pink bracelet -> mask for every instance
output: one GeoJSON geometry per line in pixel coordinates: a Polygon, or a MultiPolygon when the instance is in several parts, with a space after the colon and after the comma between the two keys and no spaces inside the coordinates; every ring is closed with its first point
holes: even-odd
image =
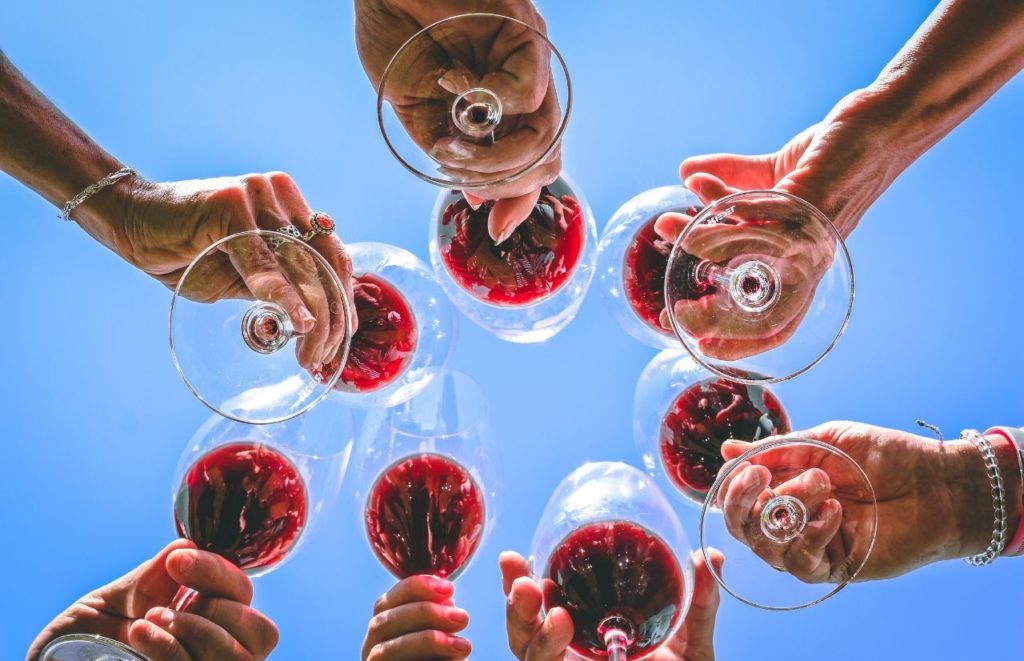
{"type": "MultiPolygon", "coordinates": [[[[1022,488],[1024,488],[1024,429],[1005,427],[994,427],[984,431],[985,435],[995,434],[1004,438],[1015,448],[1021,478],[1022,488]]],[[[1005,545],[1001,555],[1006,556],[1017,556],[1024,555],[1024,516],[1020,516],[1017,529],[1009,541],[1005,545]]],[[[1024,508],[1024,502],[1019,502],[1015,504],[1019,511],[1024,508]]]]}

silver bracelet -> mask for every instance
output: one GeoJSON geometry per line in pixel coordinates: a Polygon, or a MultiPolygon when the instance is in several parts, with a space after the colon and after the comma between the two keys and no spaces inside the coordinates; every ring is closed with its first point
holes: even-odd
{"type": "Polygon", "coordinates": [[[1008,524],[1005,506],[1005,494],[995,454],[989,441],[979,431],[967,429],[960,434],[962,440],[971,442],[977,446],[982,455],[991,486],[994,514],[994,524],[992,538],[987,548],[981,553],[965,558],[966,562],[971,565],[980,567],[991,563],[1002,551],[1006,542],[1006,533],[1008,524]]]}
{"type": "Polygon", "coordinates": [[[112,185],[126,177],[137,174],[133,168],[128,167],[124,167],[106,176],[94,183],[88,186],[75,196],[65,203],[59,216],[63,220],[68,221],[73,210],[102,189],[112,185]]]}

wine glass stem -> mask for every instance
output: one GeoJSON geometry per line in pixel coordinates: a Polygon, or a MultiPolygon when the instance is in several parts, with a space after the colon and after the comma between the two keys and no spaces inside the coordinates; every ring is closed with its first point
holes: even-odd
{"type": "Polygon", "coordinates": [[[710,286],[716,286],[729,294],[735,304],[741,309],[750,313],[762,313],[772,307],[779,298],[781,286],[781,280],[778,273],[771,265],[756,259],[751,259],[733,268],[722,266],[708,260],[703,260],[693,269],[693,281],[694,289],[699,292],[704,291],[710,286]]]}
{"type": "Polygon", "coordinates": [[[609,661],[628,661],[627,651],[628,649],[628,639],[625,633],[618,629],[609,629],[604,636],[604,641],[609,661]]]}
{"type": "Polygon", "coordinates": [[[198,598],[199,593],[192,589],[185,586],[181,586],[172,600],[169,606],[170,609],[179,612],[183,612],[198,598]]]}

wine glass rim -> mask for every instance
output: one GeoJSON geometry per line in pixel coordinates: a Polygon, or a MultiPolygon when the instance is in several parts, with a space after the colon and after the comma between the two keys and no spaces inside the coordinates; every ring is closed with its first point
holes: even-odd
{"type": "Polygon", "coordinates": [[[64,634],[50,641],[40,652],[38,658],[41,659],[45,658],[48,652],[62,644],[70,642],[86,642],[104,646],[111,648],[119,652],[122,652],[134,659],[142,660],[146,659],[131,647],[122,642],[102,635],[89,633],[70,633],[64,634]]]}
{"type": "MultiPolygon", "coordinates": [[[[855,275],[852,260],[844,239],[830,219],[814,205],[800,197],[785,191],[774,189],[751,189],[737,192],[723,197],[705,206],[686,226],[676,239],[669,257],[669,269],[674,262],[682,245],[682,240],[691,230],[706,219],[716,207],[730,202],[757,195],[771,195],[785,198],[804,208],[830,232],[846,265],[849,276],[849,295],[843,319],[834,336],[813,360],[792,373],[760,379],[753,379],[732,375],[725,369],[703,356],[685,340],[687,334],[674,314],[668,314],[673,331],[681,344],[700,365],[714,373],[731,380],[748,385],[762,385],[783,382],[804,374],[818,364],[832,351],[847,328],[850,319],[855,298],[855,275]]],[[[664,288],[666,309],[671,310],[672,306],[669,277],[666,273],[664,288]]]]}
{"type": "Polygon", "coordinates": [[[353,313],[353,305],[333,268],[323,255],[302,240],[278,231],[257,228],[230,234],[215,241],[198,254],[188,265],[176,285],[173,293],[168,315],[168,340],[173,364],[179,376],[196,399],[213,412],[227,419],[244,424],[261,425],[281,423],[306,413],[325,399],[332,391],[341,374],[341,369],[336,370],[323,385],[322,392],[315,398],[306,403],[301,409],[272,418],[260,419],[245,418],[222,409],[224,402],[219,405],[213,403],[203,396],[187,377],[178,357],[174,342],[174,318],[175,308],[179,297],[186,298],[181,293],[182,285],[201,259],[212,253],[231,240],[246,236],[263,237],[272,237],[283,242],[301,246],[319,265],[329,276],[336,288],[342,302],[344,317],[346,321],[346,330],[340,351],[340,365],[347,364],[352,336],[350,319],[353,313]]]}
{"type": "Polygon", "coordinates": [[[446,189],[464,189],[477,190],[500,184],[511,183],[526,175],[547,158],[557,149],[567,126],[572,107],[572,83],[567,64],[561,54],[548,37],[532,26],[518,19],[490,12],[470,12],[447,17],[423,27],[405,41],[396,51],[385,68],[377,88],[377,116],[378,126],[388,148],[396,159],[410,172],[422,180],[446,189]],[[565,76],[567,94],[562,118],[549,146],[531,162],[521,167],[512,175],[497,177],[466,185],[443,179],[422,172],[402,156],[386,131],[384,123],[384,91],[390,74],[407,47],[418,38],[443,24],[464,18],[496,18],[520,24],[544,40],[558,61],[565,76]]]}
{"type": "Polygon", "coordinates": [[[773,606],[761,604],[746,598],[731,589],[717,572],[712,570],[711,574],[720,587],[738,600],[748,605],[764,610],[782,612],[799,610],[819,604],[854,582],[867,563],[877,539],[878,523],[878,506],[873,486],[860,464],[848,454],[836,446],[793,433],[771,440],[755,443],[753,447],[735,459],[727,470],[720,471],[705,500],[698,524],[699,540],[701,551],[709,568],[712,566],[708,545],[705,540],[705,520],[709,511],[720,515],[722,511],[714,507],[711,502],[716,501],[724,477],[749,458],[764,451],[790,445],[809,445],[833,453],[848,461],[868,488],[871,499],[874,504],[871,526],[871,537],[863,558],[845,581],[837,585],[830,591],[810,601],[800,604],[788,606],[773,606]]]}

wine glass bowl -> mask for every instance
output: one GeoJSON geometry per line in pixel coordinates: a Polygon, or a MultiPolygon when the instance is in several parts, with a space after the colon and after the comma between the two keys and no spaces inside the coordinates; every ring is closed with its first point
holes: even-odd
{"type": "Polygon", "coordinates": [[[570,649],[582,658],[620,660],[645,658],[672,636],[684,620],[694,588],[687,536],[670,504],[649,476],[632,466],[611,462],[586,463],[566,477],[554,491],[539,521],[531,547],[530,559],[544,596],[544,608],[564,607],[573,620],[575,629],[570,649]]]}
{"type": "MultiPolygon", "coordinates": [[[[766,386],[749,384],[711,374],[702,368],[683,349],[667,349],[655,356],[643,370],[635,388],[633,406],[633,436],[645,468],[667,492],[699,507],[703,505],[709,491],[725,461],[721,454],[721,444],[730,439],[751,442],[791,432],[789,417],[777,394],[766,386]]],[[[753,365],[744,363],[730,368],[737,375],[755,381],[758,373],[753,365]]]]}
{"type": "Polygon", "coordinates": [[[683,186],[674,185],[654,188],[634,196],[615,212],[604,229],[598,247],[597,270],[601,293],[606,305],[622,329],[639,341],[661,349],[678,347],[678,341],[671,328],[662,325],[662,313],[665,309],[665,277],[673,244],[657,234],[654,224],[662,214],[672,212],[695,216],[704,205],[695,194],[683,186]]]}
{"type": "Polygon", "coordinates": [[[488,13],[470,13],[444,18],[418,31],[399,48],[385,68],[378,85],[377,115],[379,127],[390,151],[405,168],[423,180],[445,188],[480,191],[509,183],[550,160],[555,154],[570,113],[572,98],[568,70],[559,52],[542,32],[517,19],[488,13]],[[528,64],[527,71],[512,67],[511,58],[517,58],[516,67],[528,64]]]}
{"type": "Polygon", "coordinates": [[[707,495],[700,517],[700,541],[706,558],[711,547],[721,550],[730,560],[728,580],[709,563],[716,581],[729,593],[744,603],[768,610],[784,611],[810,607],[836,594],[857,577],[869,559],[877,534],[878,510],[873,487],[861,467],[851,457],[835,446],[791,435],[756,445],[723,467],[707,495]]]}
{"type": "Polygon", "coordinates": [[[329,334],[339,330],[340,344],[326,348],[335,361],[346,362],[351,338],[349,323],[353,308],[336,273],[325,259],[303,241],[277,231],[249,230],[222,238],[200,253],[185,270],[172,297],[169,316],[169,339],[172,357],[179,375],[196,398],[219,415],[242,423],[263,424],[282,422],[310,410],[328,395],[338,376],[320,381],[300,361],[300,355],[308,353],[305,343],[324,345],[329,334]],[[224,263],[230,263],[239,273],[238,280],[219,284],[226,297],[210,301],[207,293],[212,275],[223,271],[224,263]],[[312,314],[314,319],[295,318],[312,314]],[[306,335],[296,329],[308,327],[306,335]]]}
{"type": "Polygon", "coordinates": [[[454,305],[475,323],[501,338],[513,342],[539,342],[547,340],[566,326],[578,311],[593,276],[596,262],[596,226],[589,205],[576,186],[564,174],[543,189],[532,213],[502,243],[496,243],[488,234],[488,216],[493,202],[485,202],[475,210],[459,191],[441,191],[435,205],[430,230],[430,258],[435,274],[454,305]]]}
{"type": "Polygon", "coordinates": [[[406,401],[424,389],[444,367],[452,349],[455,333],[455,316],[453,308],[430,269],[412,253],[397,247],[381,243],[366,242],[347,245],[352,260],[354,277],[354,306],[358,321],[343,368],[337,373],[340,358],[316,371],[317,378],[324,381],[332,379],[335,384],[331,399],[343,405],[359,408],[389,407],[406,401]]]}
{"type": "Polygon", "coordinates": [[[459,372],[444,372],[415,397],[396,407],[369,411],[354,457],[352,470],[358,481],[355,491],[357,510],[371,549],[383,566],[399,579],[418,574],[428,574],[454,579],[464,572],[495,525],[501,478],[500,462],[490,425],[485,397],[474,380],[459,372]]]}
{"type": "Polygon", "coordinates": [[[673,331],[698,362],[713,373],[745,383],[773,383],[797,376],[817,364],[835,345],[847,325],[854,298],[853,267],[841,235],[824,214],[807,202],[783,191],[755,190],[732,194],[704,207],[695,217],[683,216],[686,225],[675,241],[669,259],[665,281],[665,304],[673,331]],[[755,377],[739,377],[728,371],[737,361],[756,355],[763,371],[755,377]]]}

